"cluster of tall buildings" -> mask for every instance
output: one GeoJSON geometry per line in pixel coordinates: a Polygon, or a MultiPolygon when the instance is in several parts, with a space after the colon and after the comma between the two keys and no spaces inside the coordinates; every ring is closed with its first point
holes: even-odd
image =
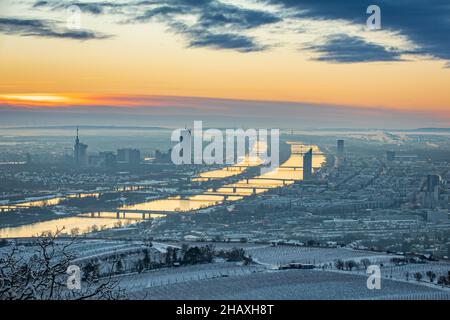
{"type": "Polygon", "coordinates": [[[84,167],[104,167],[109,168],[114,167],[119,164],[120,165],[130,165],[132,166],[139,165],[141,161],[141,155],[139,150],[137,149],[126,148],[117,150],[117,155],[113,152],[109,151],[100,152],[94,155],[88,155],[87,148],[88,150],[88,145],[81,143],[79,137],[79,129],[77,128],[76,136],[73,153],[73,157],[74,165],[79,168],[84,167]]]}

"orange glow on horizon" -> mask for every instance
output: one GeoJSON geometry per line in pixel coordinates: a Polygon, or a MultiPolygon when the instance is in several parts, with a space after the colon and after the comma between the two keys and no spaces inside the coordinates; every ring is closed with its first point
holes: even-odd
{"type": "MultiPolygon", "coordinates": [[[[243,53],[230,50],[219,50],[186,46],[183,35],[168,33],[166,27],[157,23],[146,25],[107,25],[97,17],[93,17],[86,26],[116,36],[110,39],[86,41],[5,35],[0,36],[0,103],[12,106],[39,107],[103,106],[108,107],[156,107],[161,106],[202,108],[187,97],[200,98],[294,103],[309,105],[345,106],[377,110],[397,110],[407,113],[441,116],[450,119],[450,68],[445,68],[446,61],[414,58],[392,62],[388,61],[360,63],[331,63],[314,60],[311,54],[298,50],[296,43],[297,33],[285,40],[294,46],[276,46],[266,51],[243,53]]],[[[265,39],[266,34],[254,35],[265,39]]]]}
{"type": "MultiPolygon", "coordinates": [[[[196,103],[202,99],[209,100],[220,99],[239,102],[270,103],[274,104],[279,103],[289,103],[301,105],[316,105],[319,109],[321,105],[327,105],[326,100],[322,103],[313,101],[288,101],[278,100],[230,99],[218,97],[184,96],[171,96],[122,94],[118,95],[104,94],[100,94],[94,95],[85,93],[81,94],[73,93],[10,93],[6,94],[0,94],[0,105],[4,105],[31,108],[55,108],[82,107],[109,107],[132,108],[143,107],[141,108],[161,107],[168,106],[181,108],[186,107],[204,109],[204,105],[196,103]]],[[[354,108],[355,110],[398,110],[417,113],[419,110],[413,107],[407,108],[400,108],[379,106],[377,107],[365,105],[346,105],[346,107],[354,108]]],[[[446,117],[450,116],[449,109],[439,110],[430,110],[427,112],[421,111],[425,114],[446,117]]],[[[211,107],[214,107],[214,102],[211,102],[211,107]]]]}
{"type": "Polygon", "coordinates": [[[125,95],[121,96],[96,95],[74,94],[67,94],[29,93],[22,94],[0,94],[0,104],[4,104],[13,106],[32,107],[55,107],[88,106],[109,106],[113,107],[116,106],[125,107],[148,106],[152,106],[160,104],[157,100],[153,101],[149,97],[145,97],[144,101],[133,101],[130,96],[125,95]]]}
{"type": "Polygon", "coordinates": [[[68,96],[49,94],[31,94],[0,94],[0,103],[8,105],[12,105],[27,106],[31,107],[35,106],[50,107],[56,107],[74,103],[76,99],[68,96]]]}

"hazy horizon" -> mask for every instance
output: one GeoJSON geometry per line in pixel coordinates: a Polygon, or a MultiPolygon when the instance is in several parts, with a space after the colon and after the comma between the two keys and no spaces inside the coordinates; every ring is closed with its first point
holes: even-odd
{"type": "Polygon", "coordinates": [[[149,125],[179,126],[194,120],[203,120],[211,126],[294,127],[329,127],[387,128],[450,127],[450,95],[447,87],[450,82],[450,48],[448,44],[450,6],[440,0],[424,3],[419,0],[403,2],[379,0],[381,27],[375,31],[367,27],[369,1],[349,1],[341,4],[334,1],[286,0],[213,0],[189,1],[181,0],[102,2],[93,0],[83,1],[62,1],[7,0],[0,3],[0,67],[2,71],[0,82],[0,125],[94,124],[149,125]],[[67,11],[74,4],[77,14],[67,11]]]}
{"type": "MultiPolygon", "coordinates": [[[[202,120],[210,127],[274,127],[287,129],[294,128],[350,128],[359,129],[363,128],[380,129],[412,129],[428,127],[448,127],[449,123],[446,117],[437,116],[425,111],[414,112],[381,108],[375,108],[333,105],[322,105],[287,102],[181,97],[163,97],[139,96],[134,99],[134,105],[127,105],[128,97],[119,105],[89,105],[35,106],[0,104],[1,117],[0,126],[8,126],[91,125],[149,126],[172,127],[184,126],[197,120],[202,120]]],[[[117,97],[117,102],[122,101],[117,97]]]]}

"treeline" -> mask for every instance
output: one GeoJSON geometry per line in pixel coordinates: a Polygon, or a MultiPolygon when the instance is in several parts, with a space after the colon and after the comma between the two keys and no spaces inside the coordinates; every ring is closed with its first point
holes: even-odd
{"type": "Polygon", "coordinates": [[[214,262],[216,258],[224,259],[229,262],[242,262],[246,265],[252,263],[252,258],[246,255],[242,248],[234,248],[230,250],[221,250],[217,251],[213,245],[199,246],[190,246],[183,244],[181,248],[173,247],[167,247],[165,255],[156,255],[151,251],[152,247],[145,248],[137,254],[130,255],[125,253],[120,254],[109,257],[105,260],[94,259],[85,264],[82,269],[83,273],[83,279],[89,280],[101,278],[105,274],[122,274],[130,272],[135,272],[140,273],[155,269],[210,263],[214,262]]]}

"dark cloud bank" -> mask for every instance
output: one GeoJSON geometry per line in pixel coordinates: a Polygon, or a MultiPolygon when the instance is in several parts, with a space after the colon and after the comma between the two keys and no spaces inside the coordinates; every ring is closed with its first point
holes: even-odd
{"type": "MultiPolygon", "coordinates": [[[[294,17],[300,21],[304,19],[326,20],[330,21],[341,20],[364,26],[367,18],[366,9],[373,1],[361,0],[336,1],[332,0],[259,0],[263,4],[277,5],[279,9],[276,13],[261,10],[249,9],[223,3],[217,0],[169,0],[99,1],[95,2],[51,0],[47,1],[36,1],[31,4],[35,10],[64,10],[71,5],[77,5],[85,13],[93,15],[109,15],[118,17],[122,23],[146,23],[150,21],[158,21],[166,24],[171,32],[184,35],[188,47],[204,47],[249,52],[269,50],[270,46],[261,43],[253,37],[246,35],[245,30],[254,30],[283,21],[286,16],[294,17]],[[198,18],[193,24],[187,24],[183,17],[194,15],[198,18]]],[[[381,8],[382,26],[384,30],[388,30],[405,36],[420,49],[413,51],[403,51],[368,42],[361,37],[341,34],[324,35],[322,44],[313,44],[303,49],[315,52],[317,60],[338,63],[373,62],[378,61],[400,61],[402,54],[417,54],[450,61],[450,2],[446,0],[380,0],[375,3],[381,8]]],[[[89,40],[108,38],[110,36],[92,31],[77,31],[59,30],[52,21],[2,18],[0,25],[0,32],[28,36],[35,36],[89,40]]]]}

